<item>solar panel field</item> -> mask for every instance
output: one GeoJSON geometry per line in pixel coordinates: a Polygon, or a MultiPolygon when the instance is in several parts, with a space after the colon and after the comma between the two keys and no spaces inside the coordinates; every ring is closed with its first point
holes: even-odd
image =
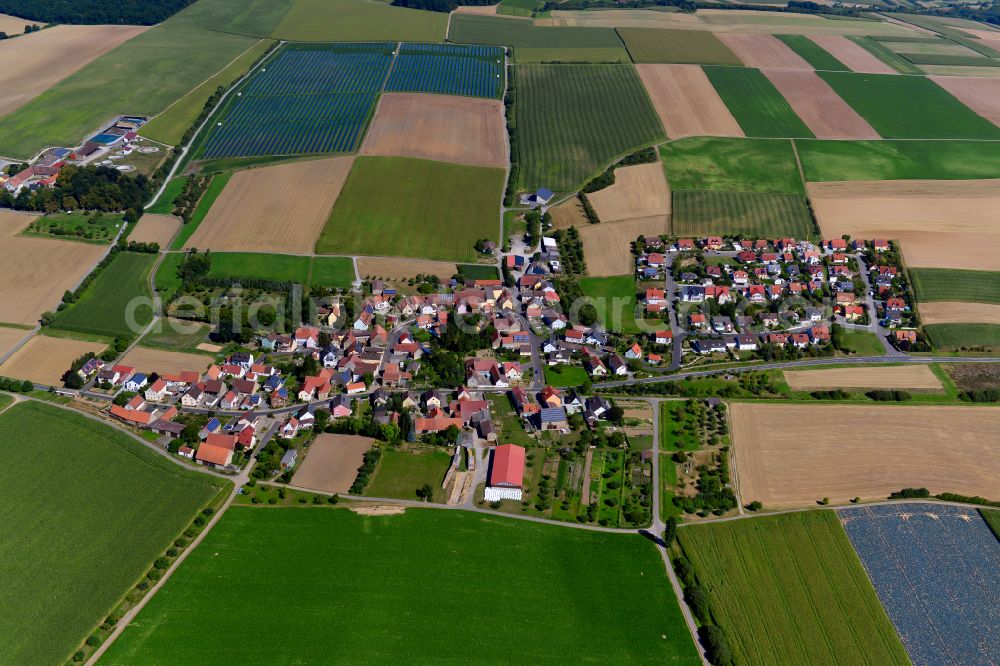
{"type": "Polygon", "coordinates": [[[385,88],[387,92],[421,92],[491,98],[499,98],[503,90],[503,48],[475,45],[471,46],[438,44],[403,44],[395,60],[385,88]]]}

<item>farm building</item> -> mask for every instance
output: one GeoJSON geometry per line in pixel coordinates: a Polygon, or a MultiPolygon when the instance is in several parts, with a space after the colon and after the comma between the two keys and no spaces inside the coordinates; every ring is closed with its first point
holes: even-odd
{"type": "Polygon", "coordinates": [[[492,502],[506,499],[520,501],[522,497],[523,478],[525,465],[525,448],[511,444],[505,444],[495,448],[490,469],[488,482],[485,492],[485,501],[492,502]]]}

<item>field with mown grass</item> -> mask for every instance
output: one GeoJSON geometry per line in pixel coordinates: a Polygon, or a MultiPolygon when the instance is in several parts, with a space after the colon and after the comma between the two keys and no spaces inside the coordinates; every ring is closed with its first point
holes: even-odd
{"type": "Polygon", "coordinates": [[[770,517],[758,517],[715,524],[685,526],[679,530],[679,543],[693,566],[698,585],[705,591],[714,621],[724,630],[736,663],[788,665],[813,664],[909,664],[908,657],[838,519],[833,511],[809,511],[770,517]],[[748,612],[748,600],[752,600],[752,612],[748,612]]]}
{"type": "Polygon", "coordinates": [[[700,663],[655,547],[642,536],[598,533],[460,511],[409,508],[400,516],[361,516],[341,507],[232,507],[103,658],[105,664],[201,664],[263,662],[391,663],[404,653],[409,663],[480,662],[502,659],[522,663],[567,663],[599,657],[605,663],[665,663],[694,666],[700,663]],[[266,598],[266,610],[255,611],[266,617],[266,630],[245,632],[248,610],[256,607],[266,598]],[[259,571],[273,572],[248,585],[232,584],[245,576],[248,561],[259,571]],[[475,628],[475,640],[459,640],[448,628],[456,623],[475,628]],[[608,601],[609,590],[616,598],[629,599],[629,610],[608,601]],[[523,612],[498,612],[502,607],[523,612]]]}
{"type": "Polygon", "coordinates": [[[444,41],[448,20],[448,13],[420,10],[394,6],[385,2],[365,0],[296,0],[272,33],[271,37],[289,41],[322,42],[347,41],[351,42],[382,41],[438,42],[444,41]]]}
{"type": "Polygon", "coordinates": [[[927,268],[910,268],[909,273],[917,302],[944,301],[974,302],[1000,304],[1000,272],[927,268]]]}
{"type": "Polygon", "coordinates": [[[807,182],[859,180],[902,180],[906,179],[947,180],[1000,178],[1000,154],[995,143],[978,141],[856,141],[799,140],[795,142],[807,182]]]}
{"type": "Polygon", "coordinates": [[[148,208],[145,212],[151,214],[159,214],[168,215],[173,213],[173,202],[182,192],[188,180],[188,176],[178,176],[171,179],[153,205],[148,208]]]}
{"type": "Polygon", "coordinates": [[[671,231],[674,235],[685,236],[726,235],[745,235],[756,238],[766,238],[788,236],[796,238],[806,238],[816,236],[816,231],[804,197],[800,194],[780,193],[699,191],[673,190],[671,231]]]}
{"type": "Polygon", "coordinates": [[[666,143],[659,148],[670,188],[677,190],[705,190],[751,192],[802,193],[804,189],[797,167],[792,142],[782,139],[755,139],[708,137],[694,137],[666,143]]]}
{"type": "Polygon", "coordinates": [[[931,324],[923,326],[923,330],[934,348],[942,350],[979,349],[984,348],[991,350],[1000,349],[1000,325],[980,323],[950,323],[946,324],[931,324]]]}
{"type": "Polygon", "coordinates": [[[638,290],[634,279],[631,275],[611,277],[588,277],[580,280],[580,286],[584,295],[594,300],[594,304],[599,320],[608,330],[623,333],[639,333],[636,321],[637,294],[638,290]]]}
{"type": "Polygon", "coordinates": [[[363,494],[372,497],[381,497],[417,500],[416,490],[429,483],[433,490],[433,501],[444,502],[444,493],[441,486],[451,461],[451,454],[444,449],[430,450],[408,450],[389,447],[384,447],[379,463],[363,494]]]}
{"type": "Polygon", "coordinates": [[[814,137],[813,133],[794,112],[789,104],[767,77],[757,69],[735,67],[705,66],[704,69],[710,81],[746,135],[753,137],[814,137]]]}
{"type": "Polygon", "coordinates": [[[127,315],[131,314],[133,322],[140,330],[151,321],[153,313],[149,281],[149,274],[157,259],[155,254],[119,252],[82,293],[79,300],[58,313],[52,324],[53,328],[110,336],[133,335],[139,331],[130,326],[127,315]],[[148,299],[129,313],[130,302],[138,297],[148,299]]]}
{"type": "Polygon", "coordinates": [[[851,71],[847,67],[831,54],[805,35],[791,34],[774,35],[783,42],[797,54],[805,60],[814,68],[818,70],[843,71],[851,71]]]}
{"type": "Polygon", "coordinates": [[[614,30],[610,28],[566,27],[546,27],[534,26],[531,22],[510,18],[456,14],[451,17],[448,40],[459,43],[496,45],[513,47],[516,52],[522,48],[571,49],[573,54],[579,53],[579,57],[574,56],[572,60],[589,60],[587,49],[624,49],[623,43],[614,30]]]}
{"type": "Polygon", "coordinates": [[[545,384],[557,387],[579,387],[590,378],[584,368],[577,366],[563,366],[559,365],[553,366],[543,365],[545,384]]]}
{"type": "Polygon", "coordinates": [[[624,42],[634,63],[669,63],[692,64],[742,65],[742,61],[713,33],[707,31],[648,28],[618,28],[617,32],[624,42]]]}
{"type": "Polygon", "coordinates": [[[64,663],[190,522],[196,512],[220,490],[224,481],[190,471],[159,456],[120,431],[76,413],[32,401],[14,406],[0,415],[0,450],[8,460],[17,460],[17,471],[4,481],[4,538],[0,550],[0,631],[0,663],[23,664],[64,663]]]}

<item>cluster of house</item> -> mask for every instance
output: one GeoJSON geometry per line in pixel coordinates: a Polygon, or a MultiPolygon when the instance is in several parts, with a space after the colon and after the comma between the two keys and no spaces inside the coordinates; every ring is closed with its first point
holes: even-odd
{"type": "Polygon", "coordinates": [[[588,425],[592,427],[600,420],[605,420],[612,405],[604,398],[599,396],[583,397],[574,390],[567,392],[551,386],[546,386],[535,395],[524,387],[515,387],[509,393],[517,413],[527,426],[541,431],[556,430],[566,432],[569,428],[568,421],[571,414],[581,414],[588,425]]]}
{"type": "Polygon", "coordinates": [[[544,276],[554,273],[561,273],[563,269],[558,244],[555,238],[545,236],[541,237],[540,252],[528,257],[513,253],[507,254],[504,258],[506,268],[513,274],[521,274],[535,276],[544,276]]]}

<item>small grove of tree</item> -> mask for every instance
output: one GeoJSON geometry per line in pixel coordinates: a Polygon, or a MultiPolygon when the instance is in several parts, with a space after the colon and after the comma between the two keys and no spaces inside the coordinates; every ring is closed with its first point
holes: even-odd
{"type": "Polygon", "coordinates": [[[666,520],[663,535],[664,546],[668,548],[673,544],[676,539],[679,522],[678,518],[675,516],[671,516],[666,520]]]}
{"type": "Polygon", "coordinates": [[[900,390],[887,390],[882,389],[878,390],[873,390],[866,392],[866,396],[875,401],[895,401],[900,402],[910,400],[912,396],[909,392],[900,390]]]}
{"type": "Polygon", "coordinates": [[[364,454],[363,463],[359,468],[357,476],[350,490],[351,494],[358,495],[363,493],[381,457],[382,452],[380,447],[374,447],[364,454]]]}
{"type": "Polygon", "coordinates": [[[86,210],[98,210],[107,212],[126,211],[126,221],[137,220],[144,204],[151,194],[151,183],[144,174],[127,174],[110,167],[65,165],[61,170],[52,188],[44,187],[33,190],[24,187],[16,197],[8,190],[0,190],[0,207],[42,212],[55,212],[61,208],[67,197],[72,197],[80,208],[86,210]]]}
{"type": "Polygon", "coordinates": [[[909,487],[893,492],[889,495],[889,499],[922,499],[930,497],[930,491],[926,488],[912,488],[909,487]]]}
{"type": "Polygon", "coordinates": [[[28,380],[22,380],[3,377],[0,377],[0,391],[7,391],[17,393],[27,393],[33,390],[34,386],[32,382],[28,380]]]}
{"type": "Polygon", "coordinates": [[[418,499],[429,502],[433,500],[433,488],[430,483],[425,483],[420,487],[416,489],[415,493],[418,499]]]}
{"type": "Polygon", "coordinates": [[[705,649],[707,659],[714,666],[727,666],[733,663],[733,656],[725,634],[721,628],[715,625],[707,624],[699,628],[698,632],[700,641],[705,649]]]}

